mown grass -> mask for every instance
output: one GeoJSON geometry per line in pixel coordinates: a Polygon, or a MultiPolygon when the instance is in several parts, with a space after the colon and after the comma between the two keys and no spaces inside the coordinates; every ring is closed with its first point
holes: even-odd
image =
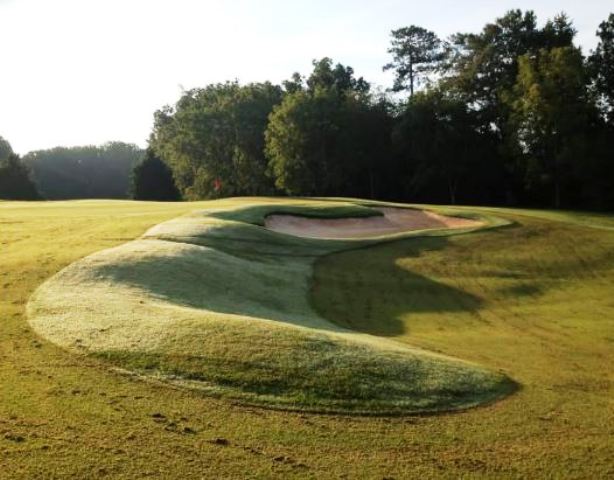
{"type": "MultiPolygon", "coordinates": [[[[422,265],[411,273],[437,283],[467,284],[472,315],[441,309],[441,315],[422,311],[422,322],[397,324],[386,321],[401,339],[417,333],[416,343],[506,370],[523,385],[518,393],[498,403],[458,414],[402,418],[375,418],[309,415],[249,408],[152,382],[144,382],[108,369],[106,363],[70,354],[35,336],[27,325],[24,308],[28,297],[43,280],[78,258],[139,236],[151,225],[199,207],[192,204],[151,204],[127,202],[68,202],[28,203],[2,202],[0,206],[0,478],[10,478],[430,478],[607,478],[613,476],[612,417],[613,309],[611,284],[612,264],[609,252],[612,233],[538,218],[532,220],[523,212],[495,212],[518,222],[518,227],[479,234],[471,248],[464,243],[476,234],[452,238],[443,248],[422,252],[420,257],[405,256],[401,264],[434,254],[438,264],[422,265]],[[469,277],[472,269],[455,279],[451,268],[461,259],[477,268],[486,256],[490,264],[497,248],[484,246],[508,238],[496,256],[510,256],[504,268],[515,267],[514,250],[521,249],[520,268],[543,264],[545,273],[538,281],[548,283],[547,306],[538,308],[539,296],[528,278],[519,289],[526,294],[515,301],[513,290],[503,290],[508,305],[496,310],[469,277]],[[494,311],[480,332],[478,315],[485,309],[494,311]],[[564,227],[562,247],[557,233],[546,235],[550,229],[564,227]],[[531,243],[535,251],[521,246],[540,237],[544,242],[531,243]],[[566,273],[566,281],[556,282],[558,269],[566,273]],[[569,280],[574,270],[581,273],[579,281],[569,280]],[[519,311],[530,296],[534,296],[524,312],[519,311]],[[450,271],[434,274],[427,267],[450,271]],[[558,261],[543,263],[542,255],[558,261]]],[[[509,271],[482,271],[489,283],[500,277],[505,284],[509,271]]],[[[489,287],[485,292],[503,296],[489,287]]]]}
{"type": "MultiPolygon", "coordinates": [[[[275,202],[254,200],[215,209],[219,202],[210,202],[211,208],[164,223],[147,232],[144,239],[98,253],[76,263],[45,283],[35,294],[29,305],[31,325],[44,337],[68,349],[101,357],[120,367],[216,395],[277,408],[312,411],[379,414],[447,411],[471,407],[500,398],[513,390],[514,384],[507,377],[484,367],[348,331],[315,314],[307,300],[313,261],[323,254],[368,246],[376,241],[304,239],[272,232],[260,226],[268,213],[279,212],[333,217],[379,215],[378,211],[350,203],[289,200],[275,202]]],[[[430,234],[449,235],[455,233],[441,228],[430,234]]]]}
{"type": "MultiPolygon", "coordinates": [[[[614,473],[614,464],[608,456],[612,454],[614,329],[614,232],[610,231],[613,217],[585,214],[495,209],[491,210],[514,220],[516,224],[500,229],[454,237],[413,239],[372,247],[367,255],[362,252],[342,252],[322,258],[316,263],[312,299],[317,311],[341,325],[371,334],[389,337],[428,349],[468,359],[509,372],[523,387],[515,399],[501,406],[499,421],[492,421],[501,435],[520,434],[517,429],[524,428],[535,435],[525,440],[537,450],[531,457],[546,456],[545,443],[563,462],[541,476],[584,477],[593,468],[605,476],[614,473]],[[540,421],[545,430],[537,431],[540,421]]],[[[484,441],[495,433],[486,427],[484,441]]]]}

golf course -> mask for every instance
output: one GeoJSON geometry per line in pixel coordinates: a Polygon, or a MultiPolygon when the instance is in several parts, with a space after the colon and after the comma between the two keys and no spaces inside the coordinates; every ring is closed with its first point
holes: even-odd
{"type": "Polygon", "coordinates": [[[355,199],[243,197],[178,203],[90,200],[47,202],[0,202],[1,241],[0,422],[0,472],[9,477],[110,476],[125,478],[163,477],[404,478],[471,478],[479,475],[495,478],[606,478],[613,475],[613,345],[614,219],[613,215],[481,207],[443,207],[384,203],[355,199]]]}
{"type": "Polygon", "coordinates": [[[216,0],[150,1],[0,0],[0,40],[5,68],[0,95],[0,480],[189,480],[298,479],[323,480],[614,480],[614,15],[612,1],[464,2],[216,0]]]}

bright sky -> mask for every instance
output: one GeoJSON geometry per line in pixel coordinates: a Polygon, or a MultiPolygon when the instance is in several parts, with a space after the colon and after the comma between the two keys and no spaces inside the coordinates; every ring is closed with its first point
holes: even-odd
{"type": "Polygon", "coordinates": [[[226,80],[281,82],[295,71],[309,72],[311,59],[328,56],[355,69],[356,73],[377,85],[390,87],[392,77],[380,69],[388,60],[387,49],[391,29],[416,23],[445,37],[457,31],[476,31],[511,8],[534,9],[541,22],[561,11],[568,12],[579,32],[578,41],[586,52],[597,44],[594,34],[598,26],[614,8],[613,0],[414,0],[108,0],[0,0],[0,39],[2,62],[0,77],[0,135],[9,140],[18,153],[61,145],[99,144],[111,140],[132,142],[144,146],[152,125],[153,112],[165,104],[174,104],[182,90],[226,80]]]}

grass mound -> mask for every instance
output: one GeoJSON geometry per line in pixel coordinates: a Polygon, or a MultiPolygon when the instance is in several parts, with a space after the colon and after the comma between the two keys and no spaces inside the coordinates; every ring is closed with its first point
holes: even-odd
{"type": "MultiPolygon", "coordinates": [[[[506,376],[474,364],[350,329],[347,321],[333,322],[313,309],[310,297],[313,262],[329,254],[364,248],[393,239],[415,236],[438,238],[479,229],[417,231],[378,239],[332,240],[299,238],[263,229],[265,216],[276,213],[332,218],[381,215],[371,207],[385,205],[354,201],[322,201],[248,199],[219,201],[210,208],[157,225],[139,239],[95,254],[70,265],[40,287],[28,305],[31,325],[42,335],[65,348],[104,359],[121,368],[243,402],[281,408],[331,412],[384,413],[436,412],[470,407],[499,398],[514,387],[506,376]]],[[[505,223],[491,216],[477,215],[486,229],[505,223]]],[[[476,218],[476,214],[464,213],[467,218],[476,218]]]]}

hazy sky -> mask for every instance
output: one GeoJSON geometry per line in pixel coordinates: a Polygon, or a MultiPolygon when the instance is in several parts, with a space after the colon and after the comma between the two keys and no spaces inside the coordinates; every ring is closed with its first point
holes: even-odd
{"type": "Polygon", "coordinates": [[[415,23],[433,30],[443,37],[458,31],[476,31],[511,8],[534,9],[541,22],[563,10],[569,14],[579,32],[578,41],[586,51],[594,47],[596,27],[614,10],[613,0],[535,0],[531,1],[483,0],[301,0],[10,0],[0,0],[0,53],[2,60],[0,79],[0,135],[9,140],[18,153],[61,145],[99,144],[111,140],[120,140],[144,145],[150,131],[155,110],[178,99],[181,90],[235,78],[242,82],[270,80],[278,83],[296,71],[309,72],[311,59],[327,56],[353,67],[357,73],[375,84],[390,87],[391,75],[382,73],[381,66],[388,61],[387,49],[390,29],[415,23]]]}

